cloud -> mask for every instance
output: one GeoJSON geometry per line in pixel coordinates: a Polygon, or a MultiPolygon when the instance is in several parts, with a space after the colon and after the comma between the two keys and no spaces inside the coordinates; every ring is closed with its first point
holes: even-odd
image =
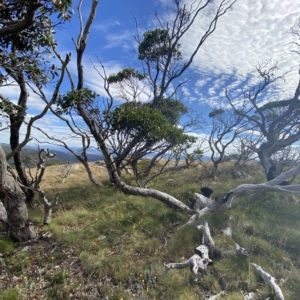
{"type": "MultiPolygon", "coordinates": [[[[84,59],[83,63],[85,76],[85,85],[89,88],[97,93],[103,98],[105,99],[109,97],[104,87],[104,82],[100,75],[100,73],[104,75],[102,67],[99,61],[95,58],[90,60],[84,59]]],[[[126,67],[121,63],[114,61],[107,61],[103,63],[107,77],[112,74],[115,74],[122,70],[126,67]]],[[[139,95],[138,100],[144,102],[149,101],[150,97],[150,91],[148,86],[138,82],[136,83],[140,85],[138,89],[140,94],[139,95]]],[[[121,100],[120,95],[119,97],[120,92],[115,85],[110,85],[110,91],[113,97],[117,100],[121,100]]],[[[70,70],[75,78],[77,73],[76,62],[74,61],[69,64],[70,70]]],[[[132,98],[129,93],[129,92],[133,92],[128,89],[128,92],[127,94],[128,98],[132,98]]]]}
{"type": "Polygon", "coordinates": [[[121,23],[117,20],[110,19],[100,22],[95,22],[93,25],[93,29],[95,30],[104,31],[106,32],[110,29],[121,25],[121,23]]]}
{"type": "MultiPolygon", "coordinates": [[[[291,42],[294,37],[288,34],[288,30],[298,24],[300,12],[300,6],[296,2],[289,0],[274,0],[270,1],[264,0],[255,1],[249,0],[243,0],[235,3],[232,9],[219,19],[216,30],[205,42],[194,59],[192,67],[195,74],[195,79],[199,73],[199,78],[196,83],[196,87],[208,93],[210,97],[206,99],[205,104],[214,105],[214,92],[220,94],[220,90],[229,85],[232,90],[238,87],[245,86],[249,86],[257,81],[256,76],[248,76],[255,71],[255,66],[271,58],[274,63],[278,62],[282,69],[283,74],[289,71],[286,75],[286,82],[278,81],[276,87],[272,92],[276,94],[275,98],[288,97],[292,95],[296,87],[298,79],[298,66],[295,62],[295,56],[288,50],[292,47],[287,43],[291,42]],[[217,80],[220,75],[225,76],[217,85],[215,81],[211,86],[211,80],[217,80]]],[[[186,34],[181,42],[182,46],[182,52],[185,58],[188,58],[195,48],[214,12],[211,6],[197,18],[191,29],[186,34]]],[[[189,0],[185,0],[187,4],[192,2],[189,0]]]]}
{"type": "Polygon", "coordinates": [[[129,49],[131,50],[136,48],[136,44],[134,41],[133,37],[134,33],[132,31],[128,30],[123,30],[119,32],[109,32],[111,33],[105,35],[105,38],[106,42],[104,47],[102,48],[107,49],[114,48],[125,49],[125,50],[129,49]]]}
{"type": "MultiPolygon", "coordinates": [[[[17,103],[20,95],[20,90],[18,85],[12,82],[12,84],[8,86],[1,86],[0,91],[1,95],[7,99],[15,104],[17,103]]],[[[42,101],[40,97],[39,97],[28,88],[29,97],[28,98],[27,106],[30,108],[35,108],[35,110],[39,110],[39,111],[43,109],[46,103],[42,101]]]]}

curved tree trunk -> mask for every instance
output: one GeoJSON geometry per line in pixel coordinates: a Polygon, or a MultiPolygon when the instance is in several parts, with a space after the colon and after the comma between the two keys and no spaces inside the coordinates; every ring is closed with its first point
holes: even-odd
{"type": "Polygon", "coordinates": [[[259,150],[261,151],[257,151],[257,152],[260,162],[262,165],[264,169],[267,180],[269,180],[268,175],[270,173],[270,169],[272,166],[272,164],[270,156],[268,152],[263,150],[259,150]]]}
{"type": "Polygon", "coordinates": [[[194,211],[188,206],[174,197],[162,192],[157,190],[138,187],[127,185],[121,178],[118,172],[118,168],[112,155],[108,147],[105,142],[105,132],[100,128],[96,128],[95,124],[90,118],[82,107],[78,103],[77,108],[79,113],[83,118],[86,123],[89,127],[91,132],[98,144],[102,152],[107,169],[108,174],[111,182],[113,182],[122,192],[126,194],[147,197],[151,197],[156,199],[162,202],[168,206],[183,211],[191,213],[194,211]]]}
{"type": "Polygon", "coordinates": [[[8,231],[9,236],[15,241],[25,241],[36,237],[36,233],[32,224],[28,220],[28,214],[26,205],[23,198],[22,192],[17,184],[13,178],[7,175],[7,166],[5,154],[0,144],[0,198],[3,204],[1,207],[3,211],[1,215],[5,215],[4,208],[6,211],[7,219],[2,221],[6,223],[8,231]]]}
{"type": "Polygon", "coordinates": [[[80,159],[80,160],[84,166],[88,175],[90,181],[97,186],[100,186],[98,187],[102,186],[102,183],[98,181],[98,180],[94,178],[93,174],[89,166],[87,161],[80,159]]]}
{"type": "Polygon", "coordinates": [[[122,181],[118,175],[114,177],[116,178],[117,176],[117,181],[116,185],[123,193],[131,195],[143,196],[144,197],[151,197],[160,201],[170,207],[191,213],[193,212],[193,210],[185,204],[177,199],[166,193],[153,189],[144,188],[131,186],[122,181]]]}
{"type": "Polygon", "coordinates": [[[213,161],[213,165],[210,175],[212,179],[213,177],[213,180],[216,180],[216,176],[218,169],[219,161],[213,161]]]}
{"type": "MultiPolygon", "coordinates": [[[[19,146],[20,141],[19,140],[20,136],[19,132],[22,125],[24,121],[27,102],[29,94],[26,85],[23,75],[14,76],[14,77],[18,83],[20,88],[20,95],[18,101],[18,105],[20,108],[17,114],[10,115],[10,145],[12,151],[19,146]]],[[[22,184],[26,187],[31,187],[31,184],[26,175],[25,169],[22,160],[20,150],[13,156],[15,166],[19,177],[22,184]]],[[[33,202],[34,195],[34,191],[31,189],[22,188],[26,198],[26,202],[30,204],[33,202]]]]}

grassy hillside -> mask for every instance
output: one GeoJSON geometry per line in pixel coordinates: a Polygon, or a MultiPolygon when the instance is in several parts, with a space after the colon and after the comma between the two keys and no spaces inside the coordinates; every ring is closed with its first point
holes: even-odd
{"type": "MultiPolygon", "coordinates": [[[[62,206],[56,209],[51,225],[45,228],[41,225],[43,218],[38,202],[30,211],[30,218],[39,229],[41,238],[33,242],[22,244],[14,244],[7,239],[2,231],[0,239],[0,299],[166,299],[180,299],[184,300],[205,299],[226,289],[226,296],[221,299],[243,299],[242,292],[256,292],[260,299],[273,299],[272,292],[256,274],[250,263],[257,263],[276,278],[287,300],[298,300],[300,293],[300,206],[298,197],[274,193],[262,193],[235,198],[231,211],[211,214],[205,217],[210,227],[212,236],[217,244],[225,248],[230,246],[230,241],[223,237],[222,232],[231,216],[233,224],[233,239],[251,252],[248,258],[237,256],[222,258],[212,257],[214,265],[209,267],[207,274],[199,276],[199,281],[195,283],[189,269],[171,270],[166,273],[164,263],[179,262],[193,255],[195,248],[201,244],[201,234],[193,227],[180,228],[190,217],[169,208],[154,199],[129,196],[124,195],[108,182],[104,168],[96,165],[92,165],[98,179],[105,185],[100,188],[95,187],[88,179],[81,165],[78,165],[62,185],[61,180],[61,166],[49,166],[42,186],[50,200],[60,191],[62,206]]],[[[243,182],[256,183],[265,181],[259,165],[250,165],[241,170],[246,174],[244,179],[233,179],[233,167],[226,163],[221,169],[216,182],[206,179],[201,180],[202,169],[179,170],[171,172],[153,183],[153,187],[171,194],[188,204],[189,192],[199,192],[201,186],[210,186],[214,191],[212,197],[222,197],[227,191],[243,182]],[[166,181],[171,178],[176,179],[176,184],[166,181]]]]}

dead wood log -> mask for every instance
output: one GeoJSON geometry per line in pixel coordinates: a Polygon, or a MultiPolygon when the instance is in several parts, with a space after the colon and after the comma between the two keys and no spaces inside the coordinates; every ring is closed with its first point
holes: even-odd
{"type": "Polygon", "coordinates": [[[264,183],[258,184],[242,184],[228,192],[223,198],[221,202],[214,200],[197,193],[194,193],[190,198],[193,205],[193,210],[196,212],[190,218],[188,222],[182,226],[191,225],[196,226],[203,221],[203,217],[207,214],[214,212],[227,210],[231,208],[234,197],[251,193],[264,192],[282,192],[291,193],[296,195],[300,195],[300,184],[290,185],[285,186],[279,185],[288,178],[300,174],[300,164],[293,169],[287,171],[281,174],[273,180],[264,183]]]}
{"type": "MultiPolygon", "coordinates": [[[[234,240],[235,250],[236,252],[241,255],[248,257],[250,254],[248,250],[242,247],[237,243],[234,240]]],[[[224,236],[225,236],[233,240],[232,237],[232,230],[230,220],[231,222],[231,217],[228,225],[223,231],[224,236]]],[[[225,253],[226,252],[222,252],[224,256],[225,253]]],[[[230,251],[228,254],[232,255],[231,254],[230,251]]]]}
{"type": "Polygon", "coordinates": [[[221,298],[226,295],[225,292],[226,291],[222,291],[216,295],[211,296],[207,299],[210,300],[217,300],[221,298]]]}
{"type": "Polygon", "coordinates": [[[181,263],[174,263],[164,264],[168,271],[168,269],[175,269],[173,268],[180,269],[185,268],[189,266],[192,272],[194,277],[194,281],[197,281],[199,273],[205,273],[208,266],[213,264],[213,262],[209,257],[209,247],[214,245],[214,243],[210,235],[208,224],[206,223],[203,227],[199,228],[202,232],[202,245],[198,246],[195,250],[196,254],[195,254],[187,260],[181,263]],[[206,236],[208,232],[209,236],[206,236]]]}
{"type": "MultiPolygon", "coordinates": [[[[195,254],[187,260],[181,263],[173,263],[165,264],[165,267],[168,269],[175,269],[173,268],[180,269],[190,267],[191,270],[194,276],[194,281],[197,281],[199,273],[202,273],[206,271],[208,265],[211,260],[206,258],[203,258],[197,254],[195,254]]],[[[204,251],[208,253],[208,248],[207,251],[204,251]]]]}
{"type": "MultiPolygon", "coordinates": [[[[238,253],[244,256],[249,256],[249,252],[246,249],[235,243],[235,251],[228,251],[223,249],[216,246],[214,241],[211,235],[209,227],[207,222],[204,222],[204,225],[198,225],[197,229],[201,231],[202,235],[202,244],[195,249],[196,254],[191,257],[185,261],[180,263],[173,263],[165,264],[166,270],[173,269],[180,269],[190,267],[194,277],[194,281],[197,281],[199,273],[205,274],[206,270],[209,265],[213,265],[213,261],[209,258],[209,251],[215,255],[220,257],[223,256],[234,255],[238,253]]],[[[232,239],[232,232],[231,227],[227,227],[224,231],[224,235],[232,239]]]]}
{"type": "Polygon", "coordinates": [[[268,273],[262,269],[262,267],[254,263],[252,263],[253,266],[257,272],[262,278],[267,285],[272,289],[275,294],[275,300],[284,300],[284,297],[282,292],[279,286],[277,285],[276,280],[275,278],[268,273]]]}

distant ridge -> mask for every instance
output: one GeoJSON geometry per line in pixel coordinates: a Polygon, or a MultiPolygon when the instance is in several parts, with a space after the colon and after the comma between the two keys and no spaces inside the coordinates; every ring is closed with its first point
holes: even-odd
{"type": "MultiPolygon", "coordinates": [[[[50,150],[51,153],[55,153],[57,155],[53,158],[48,160],[49,163],[67,163],[68,161],[71,163],[78,163],[79,161],[75,156],[62,147],[50,145],[46,145],[42,146],[41,144],[40,148],[45,148],[50,150]]],[[[104,157],[100,151],[94,148],[92,148],[87,151],[88,160],[89,162],[93,162],[97,161],[104,160],[104,157]]],[[[22,152],[25,157],[29,155],[34,155],[36,154],[38,150],[36,146],[26,145],[26,146],[22,148],[22,152]]],[[[5,143],[0,143],[2,147],[5,152],[10,152],[11,148],[9,144],[5,143]]],[[[203,155],[202,160],[204,161],[209,161],[211,157],[203,155]]],[[[75,152],[80,153],[80,149],[79,148],[78,148],[71,149],[75,152]]],[[[8,163],[12,164],[12,160],[8,163]]],[[[181,158],[182,161],[185,158],[181,158]]],[[[151,155],[148,157],[152,157],[151,155]]]]}
{"type": "MultiPolygon", "coordinates": [[[[49,149],[51,153],[55,153],[56,155],[54,158],[46,160],[50,163],[67,163],[68,161],[71,163],[76,163],[80,161],[72,154],[63,148],[59,147],[53,147],[50,145],[43,147],[39,147],[49,149]]],[[[89,162],[93,162],[101,160],[103,160],[103,156],[99,151],[95,149],[91,149],[91,151],[87,153],[88,159],[89,162]]],[[[37,147],[33,146],[27,145],[23,147],[21,151],[24,156],[25,157],[31,155],[35,155],[38,151],[37,147]]],[[[10,152],[11,148],[9,144],[4,143],[0,143],[2,147],[5,152],[10,152]]],[[[12,160],[9,162],[12,163],[12,160]]]]}

